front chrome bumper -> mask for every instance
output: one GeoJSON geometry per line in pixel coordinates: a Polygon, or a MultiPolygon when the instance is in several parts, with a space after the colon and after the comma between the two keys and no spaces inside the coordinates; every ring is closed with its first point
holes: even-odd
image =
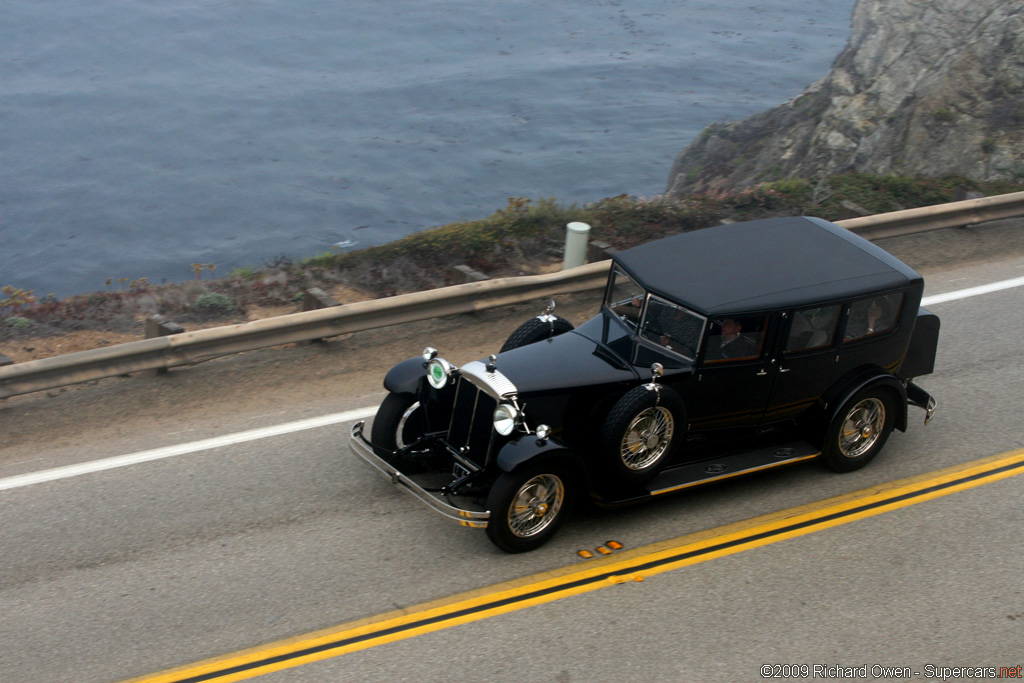
{"type": "Polygon", "coordinates": [[[408,492],[435,511],[463,526],[474,528],[487,528],[490,512],[467,510],[453,506],[429,492],[376,454],[372,446],[363,436],[365,421],[359,421],[353,425],[350,437],[350,447],[353,453],[396,485],[400,485],[408,492]]]}

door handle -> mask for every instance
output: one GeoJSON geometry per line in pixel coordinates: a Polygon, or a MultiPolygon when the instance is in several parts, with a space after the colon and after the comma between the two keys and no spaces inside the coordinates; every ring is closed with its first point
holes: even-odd
{"type": "Polygon", "coordinates": [[[790,372],[791,369],[790,368],[786,368],[780,367],[779,370],[780,373],[786,373],[790,372]]]}

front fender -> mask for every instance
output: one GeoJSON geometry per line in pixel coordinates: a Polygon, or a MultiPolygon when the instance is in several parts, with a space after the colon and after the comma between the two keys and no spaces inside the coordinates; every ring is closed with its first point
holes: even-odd
{"type": "Polygon", "coordinates": [[[581,464],[580,458],[565,444],[554,438],[541,439],[534,434],[528,434],[508,443],[499,450],[496,462],[499,469],[504,472],[511,472],[526,464],[532,464],[554,458],[571,462],[577,469],[581,464]]]}
{"type": "Polygon", "coordinates": [[[407,393],[414,394],[418,392],[422,380],[426,375],[425,367],[427,362],[421,357],[414,357],[395,365],[386,375],[384,379],[384,387],[391,393],[407,393]]]}

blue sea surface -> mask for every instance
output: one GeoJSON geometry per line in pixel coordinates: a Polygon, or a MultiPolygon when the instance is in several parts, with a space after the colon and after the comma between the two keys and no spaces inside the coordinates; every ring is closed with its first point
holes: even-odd
{"type": "Polygon", "coordinates": [[[216,263],[218,274],[285,255],[301,259],[340,245],[343,250],[383,243],[432,226],[488,216],[515,195],[581,204],[624,193],[647,196],[664,192],[673,159],[708,123],[737,119],[780,104],[826,73],[848,38],[854,0],[792,0],[782,3],[693,0],[509,0],[491,3],[465,0],[93,0],[0,0],[0,282],[59,296],[102,289],[109,278],[181,280],[192,277],[191,263],[216,263]]]}

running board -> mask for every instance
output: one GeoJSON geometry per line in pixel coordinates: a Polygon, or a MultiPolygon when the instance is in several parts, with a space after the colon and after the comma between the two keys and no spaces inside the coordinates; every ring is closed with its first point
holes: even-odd
{"type": "Polygon", "coordinates": [[[647,484],[645,488],[651,496],[663,494],[686,488],[776,467],[814,458],[820,455],[820,450],[803,440],[779,445],[748,451],[671,468],[661,473],[647,484]]]}

